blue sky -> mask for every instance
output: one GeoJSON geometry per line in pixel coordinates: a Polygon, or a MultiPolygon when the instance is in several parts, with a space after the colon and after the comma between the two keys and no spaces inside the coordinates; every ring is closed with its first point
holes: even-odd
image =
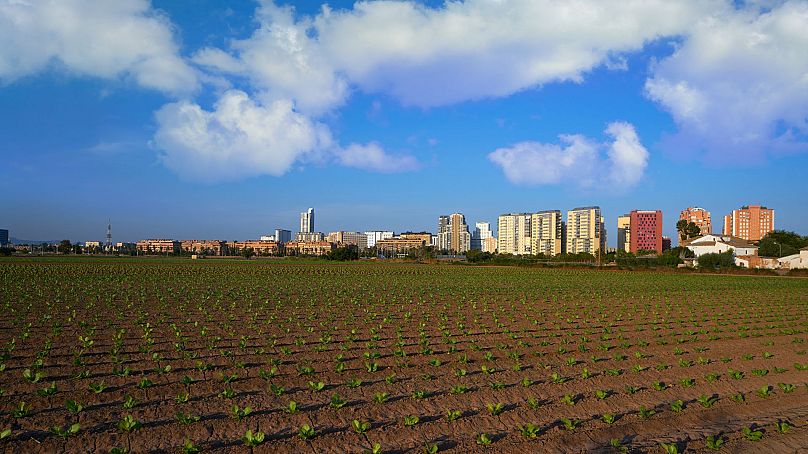
{"type": "Polygon", "coordinates": [[[666,2],[581,2],[573,15],[545,2],[368,2],[330,2],[326,11],[319,2],[256,2],[124,0],[116,3],[68,0],[38,7],[22,7],[0,0],[0,41],[12,44],[0,52],[0,189],[5,195],[0,224],[18,238],[100,240],[111,217],[115,241],[150,237],[247,239],[281,228],[296,230],[299,212],[314,206],[318,230],[435,230],[438,215],[462,211],[469,222],[496,222],[497,214],[601,205],[613,245],[616,217],[633,209],[663,209],[666,235],[674,236],[678,211],[693,204],[710,210],[717,230],[725,213],[744,204],[763,204],[776,209],[776,227],[808,234],[808,197],[804,189],[808,158],[808,3],[666,2]]]}

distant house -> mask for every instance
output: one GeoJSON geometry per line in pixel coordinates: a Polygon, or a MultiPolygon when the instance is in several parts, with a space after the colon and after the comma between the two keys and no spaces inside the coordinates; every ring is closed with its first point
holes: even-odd
{"type": "Polygon", "coordinates": [[[758,247],[740,238],[728,235],[708,234],[682,242],[681,245],[693,252],[695,256],[694,265],[696,265],[699,257],[705,254],[710,254],[723,253],[732,250],[735,257],[735,262],[737,266],[749,267],[749,260],[745,257],[757,256],[758,247]]]}
{"type": "Polygon", "coordinates": [[[779,258],[778,260],[781,268],[788,269],[808,269],[808,247],[801,249],[798,254],[795,254],[779,258]]]}

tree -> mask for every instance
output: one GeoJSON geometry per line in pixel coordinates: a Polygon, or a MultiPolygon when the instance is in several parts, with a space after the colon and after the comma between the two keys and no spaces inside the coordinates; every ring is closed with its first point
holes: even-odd
{"type": "Polygon", "coordinates": [[[732,249],[722,253],[712,253],[704,254],[698,257],[698,267],[703,269],[726,268],[731,268],[735,266],[734,255],[734,250],[732,249]]]}
{"type": "Polygon", "coordinates": [[[70,253],[72,249],[72,245],[70,241],[71,240],[62,240],[59,244],[57,248],[57,251],[62,254],[66,254],[70,253]]]}
{"type": "Polygon", "coordinates": [[[244,248],[241,252],[241,255],[246,258],[249,259],[254,256],[255,256],[255,252],[253,248],[247,247],[248,248],[244,248]]]}
{"type": "Polygon", "coordinates": [[[781,257],[798,253],[801,248],[808,246],[808,237],[804,237],[794,232],[780,230],[776,230],[769,233],[761,239],[758,245],[759,246],[758,255],[766,257],[781,257]]]}
{"type": "Polygon", "coordinates": [[[679,220],[676,225],[677,231],[679,234],[680,241],[685,241],[688,239],[698,237],[700,234],[700,229],[695,223],[684,220],[679,220]]]}
{"type": "Polygon", "coordinates": [[[355,260],[359,260],[359,253],[357,245],[349,245],[337,248],[331,251],[323,257],[327,260],[346,261],[355,260]]]}

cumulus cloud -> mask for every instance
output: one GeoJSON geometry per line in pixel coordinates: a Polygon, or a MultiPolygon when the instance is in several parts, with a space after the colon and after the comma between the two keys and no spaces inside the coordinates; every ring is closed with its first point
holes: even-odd
{"type": "Polygon", "coordinates": [[[179,56],[179,48],[174,38],[172,25],[166,17],[152,9],[149,0],[44,0],[38,1],[16,0],[0,0],[0,75],[0,82],[8,83],[25,76],[37,73],[52,65],[77,74],[105,78],[128,77],[143,87],[175,94],[188,94],[197,88],[196,72],[179,56]]]}
{"type": "Polygon", "coordinates": [[[207,111],[198,105],[187,101],[182,101],[166,105],[156,113],[158,128],[154,138],[154,145],[163,152],[162,161],[168,168],[189,179],[212,181],[240,179],[264,174],[278,176],[287,172],[295,162],[308,159],[316,160],[321,150],[328,150],[333,144],[328,128],[295,111],[291,101],[278,100],[266,106],[258,104],[242,91],[229,89],[219,98],[212,111],[207,111]]]}
{"type": "Polygon", "coordinates": [[[405,172],[420,169],[420,164],[414,157],[407,155],[394,155],[387,153],[378,143],[372,142],[364,145],[360,144],[351,144],[346,148],[336,151],[337,160],[342,166],[352,167],[377,172],[386,173],[405,172]]]}
{"type": "Polygon", "coordinates": [[[664,146],[673,153],[720,163],[731,159],[735,162],[758,161],[768,154],[808,149],[808,43],[808,2],[790,1],[758,8],[752,7],[731,11],[726,14],[698,21],[675,52],[655,65],[645,87],[647,96],[660,104],[671,113],[678,126],[678,131],[664,141],[664,146]]]}
{"type": "Polygon", "coordinates": [[[648,160],[648,152],[641,142],[632,124],[621,122],[614,122],[607,126],[605,133],[613,139],[609,142],[601,143],[581,135],[559,135],[559,144],[534,142],[521,142],[507,148],[498,149],[488,155],[489,160],[502,169],[507,179],[514,184],[528,185],[570,184],[585,188],[599,184],[606,184],[615,189],[624,189],[635,185],[643,176],[648,160]]]}

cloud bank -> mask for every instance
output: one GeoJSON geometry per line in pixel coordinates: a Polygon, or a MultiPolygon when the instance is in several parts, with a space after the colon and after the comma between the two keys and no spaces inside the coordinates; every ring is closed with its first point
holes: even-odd
{"type": "MultiPolygon", "coordinates": [[[[339,145],[325,121],[347,103],[354,91],[390,96],[405,106],[430,108],[510,95],[557,82],[584,83],[587,73],[599,68],[615,71],[626,70],[626,55],[644,49],[648,43],[668,38],[677,44],[672,54],[650,64],[643,93],[670,113],[678,128],[663,141],[664,148],[692,159],[714,162],[757,162],[773,154],[806,151],[808,141],[808,2],[795,0],[738,3],[728,0],[580,0],[571,3],[548,0],[465,0],[432,7],[413,1],[360,1],[343,10],[323,6],[316,15],[302,16],[269,0],[260,1],[255,13],[256,29],[249,38],[233,40],[224,48],[206,47],[182,58],[170,20],[145,0],[0,0],[0,83],[11,83],[20,78],[52,68],[79,75],[132,81],[138,86],[159,90],[181,99],[166,105],[156,114],[157,130],[154,142],[167,166],[187,178],[212,181],[285,174],[298,163],[331,163],[377,172],[411,171],[421,167],[414,156],[390,154],[378,143],[339,145]],[[241,88],[232,91],[226,83],[213,87],[218,100],[208,109],[194,102],[191,96],[203,82],[219,80],[241,88]]],[[[546,161],[572,162],[573,170],[604,159],[638,169],[636,146],[628,132],[614,125],[614,144],[607,157],[592,158],[593,141],[576,135],[562,136],[560,144],[523,143],[503,149],[540,163],[546,161]]],[[[504,150],[499,163],[513,181],[541,184],[560,180],[559,166],[541,165],[530,176],[515,168],[509,171],[504,150]]],[[[619,185],[636,184],[635,173],[610,172],[608,178],[619,185]]]]}
{"type": "Polygon", "coordinates": [[[7,84],[23,77],[38,73],[49,67],[56,67],[74,74],[111,79],[116,78],[130,79],[140,86],[177,95],[188,95],[198,88],[197,73],[179,56],[179,47],[173,35],[173,27],[168,18],[152,9],[149,0],[45,0],[37,1],[15,0],[0,0],[0,83],[7,84]]]}
{"type": "Polygon", "coordinates": [[[609,142],[601,143],[579,134],[559,136],[559,143],[521,142],[507,148],[499,148],[488,155],[489,160],[502,169],[507,179],[514,184],[533,186],[539,185],[562,184],[583,188],[606,184],[616,189],[627,189],[637,184],[643,176],[649,156],[647,149],[642,145],[633,125],[623,122],[613,122],[607,126],[605,133],[613,139],[609,142]]]}

